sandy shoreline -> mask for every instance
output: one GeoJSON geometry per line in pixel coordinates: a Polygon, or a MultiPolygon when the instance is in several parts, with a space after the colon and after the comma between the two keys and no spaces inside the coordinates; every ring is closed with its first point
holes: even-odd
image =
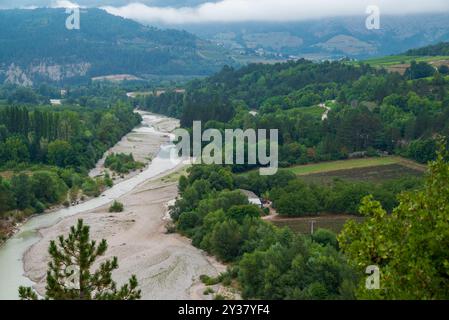
{"type": "MultiPolygon", "coordinates": [[[[110,245],[104,260],[113,256],[118,256],[119,268],[113,275],[118,285],[125,283],[132,273],[137,276],[143,299],[209,299],[213,297],[202,295],[204,288],[199,279],[203,273],[213,277],[226,270],[225,266],[191,245],[190,240],[177,234],[166,234],[166,223],[167,203],[176,198],[178,193],[176,182],[183,165],[178,167],[160,176],[146,181],[127,194],[117,199],[124,204],[125,210],[121,213],[108,213],[108,205],[90,211],[86,211],[63,219],[50,227],[39,230],[41,240],[27,250],[23,258],[25,274],[36,283],[35,288],[42,294],[45,284],[47,264],[49,257],[47,251],[50,240],[56,239],[60,234],[67,234],[69,229],[80,217],[90,226],[91,237],[96,240],[106,239],[110,245]]],[[[153,134],[149,128],[141,127],[124,137],[111,151],[118,152],[133,153],[136,159],[140,161],[157,152],[161,144],[168,141],[168,135],[153,134]]],[[[156,129],[169,133],[179,124],[172,119],[166,118],[153,125],[156,129]]],[[[101,161],[91,175],[99,174],[104,170],[101,161]]]]}

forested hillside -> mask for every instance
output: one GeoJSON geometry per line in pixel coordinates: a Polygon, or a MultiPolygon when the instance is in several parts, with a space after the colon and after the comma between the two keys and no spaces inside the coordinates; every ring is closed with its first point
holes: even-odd
{"type": "Polygon", "coordinates": [[[419,71],[425,69],[423,75],[429,78],[411,80],[407,73],[403,76],[363,64],[351,64],[344,62],[332,62],[314,63],[304,60],[299,61],[272,65],[251,65],[237,70],[227,67],[212,77],[190,83],[182,103],[178,95],[171,93],[172,99],[166,94],[158,98],[151,97],[142,102],[148,109],[180,116],[182,125],[189,128],[193,120],[203,120],[203,127],[226,128],[255,128],[280,129],[280,158],[282,165],[299,164],[317,161],[346,158],[355,152],[367,152],[374,155],[378,151],[402,155],[424,163],[435,156],[435,134],[447,135],[449,131],[448,81],[443,74],[425,63],[413,64],[410,69],[415,78],[421,78],[419,71]],[[170,110],[164,110],[159,102],[164,99],[170,110]],[[331,108],[325,118],[325,107],[331,108]],[[249,114],[251,110],[257,111],[257,115],[249,114]]]}
{"type": "Polygon", "coordinates": [[[134,21],[111,15],[100,9],[81,10],[79,30],[66,30],[66,20],[69,15],[62,9],[37,9],[35,10],[0,10],[0,83],[6,82],[30,85],[36,82],[69,83],[86,81],[92,77],[117,74],[130,74],[144,78],[150,75],[205,75],[217,71],[225,64],[231,64],[234,62],[226,56],[226,52],[212,44],[186,32],[173,30],[162,30],[151,27],[146,27],[134,21]]]}
{"type": "Polygon", "coordinates": [[[449,43],[447,42],[442,42],[435,45],[432,45],[420,48],[408,50],[405,54],[412,56],[445,56],[449,55],[449,43]]]}

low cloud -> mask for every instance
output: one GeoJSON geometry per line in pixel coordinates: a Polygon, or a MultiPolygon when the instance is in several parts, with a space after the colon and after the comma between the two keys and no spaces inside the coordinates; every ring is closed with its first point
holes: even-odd
{"type": "Polygon", "coordinates": [[[66,0],[57,0],[59,1],[54,1],[51,5],[52,8],[68,8],[72,9],[74,8],[78,8],[81,6],[76,3],[66,0]]]}
{"type": "Polygon", "coordinates": [[[140,3],[133,3],[119,7],[107,6],[103,7],[108,13],[144,22],[156,22],[168,24],[180,24],[226,22],[240,22],[255,21],[278,22],[297,21],[320,18],[357,15],[365,15],[366,8],[371,5],[378,5],[382,14],[401,15],[420,13],[443,12],[449,12],[449,0],[443,0],[331,0],[222,0],[217,2],[208,2],[196,7],[185,7],[179,8],[150,6],[140,3]]]}

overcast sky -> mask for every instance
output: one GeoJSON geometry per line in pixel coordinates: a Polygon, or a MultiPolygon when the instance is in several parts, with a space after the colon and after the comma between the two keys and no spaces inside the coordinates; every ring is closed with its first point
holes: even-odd
{"type": "Polygon", "coordinates": [[[153,22],[173,24],[216,22],[275,21],[299,21],[309,19],[354,15],[364,15],[368,5],[377,5],[380,9],[382,14],[391,14],[395,15],[436,12],[449,12],[449,0],[220,0],[216,1],[198,0],[137,0],[133,1],[121,0],[82,0],[74,1],[62,0],[56,1],[46,0],[0,0],[0,7],[4,7],[65,6],[73,6],[76,2],[82,6],[92,6],[101,7],[113,14],[149,23],[153,22]]]}

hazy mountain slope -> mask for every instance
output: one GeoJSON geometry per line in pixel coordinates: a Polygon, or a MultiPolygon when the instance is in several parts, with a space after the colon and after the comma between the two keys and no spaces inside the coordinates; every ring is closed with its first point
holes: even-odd
{"type": "Polygon", "coordinates": [[[272,57],[281,54],[286,58],[290,55],[307,57],[319,59],[345,57],[364,58],[401,53],[409,49],[449,40],[449,13],[401,16],[381,16],[381,30],[368,30],[365,26],[366,16],[338,18],[330,18],[292,23],[252,23],[201,25],[184,25],[184,29],[238,52],[272,57]]]}
{"type": "MultiPolygon", "coordinates": [[[[137,0],[84,0],[74,0],[78,5],[89,7],[97,7],[109,5],[112,6],[123,6],[128,4],[137,2],[142,3],[153,6],[168,6],[173,7],[196,6],[202,4],[206,2],[215,2],[210,0],[137,0]]],[[[45,7],[49,7],[56,2],[53,0],[0,0],[0,8],[18,8],[32,6],[45,7]]]]}
{"type": "Polygon", "coordinates": [[[142,78],[151,75],[206,75],[218,70],[225,64],[233,64],[232,60],[228,58],[224,50],[187,32],[172,30],[162,30],[145,26],[133,21],[110,15],[99,9],[81,10],[81,30],[68,30],[65,26],[67,15],[63,9],[38,9],[34,10],[0,10],[0,81],[28,84],[41,80],[57,82],[78,81],[97,76],[113,74],[132,74],[142,78]]]}

